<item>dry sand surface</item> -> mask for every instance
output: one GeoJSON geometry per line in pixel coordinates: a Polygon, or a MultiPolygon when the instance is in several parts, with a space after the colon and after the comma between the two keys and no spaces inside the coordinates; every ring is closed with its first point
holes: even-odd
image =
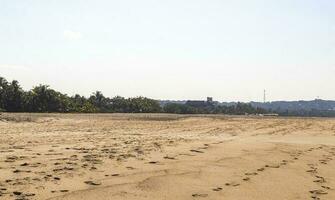
{"type": "Polygon", "coordinates": [[[111,199],[115,200],[124,199],[140,200],[145,199],[184,199],[268,199],[278,200],[295,199],[335,199],[335,119],[309,118],[273,118],[206,116],[112,114],[86,115],[62,114],[1,114],[0,119],[0,199],[53,199],[58,200],[69,199],[82,200],[91,199],[100,200],[111,199]]]}

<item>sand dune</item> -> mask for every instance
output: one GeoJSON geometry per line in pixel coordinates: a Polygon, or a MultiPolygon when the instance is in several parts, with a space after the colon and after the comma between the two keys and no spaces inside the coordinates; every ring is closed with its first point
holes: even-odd
{"type": "Polygon", "coordinates": [[[0,199],[140,199],[258,199],[335,199],[335,119],[309,118],[268,118],[246,117],[169,115],[155,114],[102,114],[98,115],[50,114],[3,114],[0,119],[0,199]]]}

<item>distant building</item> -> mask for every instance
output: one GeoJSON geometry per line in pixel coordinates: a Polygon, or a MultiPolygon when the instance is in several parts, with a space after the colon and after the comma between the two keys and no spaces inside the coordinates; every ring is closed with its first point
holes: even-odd
{"type": "Polygon", "coordinates": [[[186,105],[190,105],[189,106],[201,108],[202,107],[215,106],[213,105],[218,103],[219,102],[214,102],[212,97],[207,97],[207,101],[194,100],[190,100],[186,101],[186,105]]]}
{"type": "Polygon", "coordinates": [[[187,105],[194,107],[206,107],[207,106],[207,102],[205,101],[199,101],[189,100],[186,102],[186,106],[187,105]]]}

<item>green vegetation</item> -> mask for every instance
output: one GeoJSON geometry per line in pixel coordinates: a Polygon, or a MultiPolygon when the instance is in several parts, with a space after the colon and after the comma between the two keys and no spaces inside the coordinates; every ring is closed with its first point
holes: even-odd
{"type": "Polygon", "coordinates": [[[8,82],[5,78],[0,77],[0,111],[15,112],[57,112],[64,113],[69,112],[92,113],[97,112],[101,113],[108,112],[118,112],[141,113],[156,113],[162,111],[158,101],[143,97],[127,98],[120,97],[108,98],[98,91],[94,93],[88,98],[77,94],[71,97],[67,95],[52,89],[46,85],[40,85],[35,87],[29,91],[24,91],[22,89],[17,81],[8,82]]]}
{"type": "Polygon", "coordinates": [[[118,96],[111,98],[107,98],[99,91],[95,92],[88,98],[77,94],[71,97],[67,95],[52,89],[46,85],[40,85],[35,87],[29,91],[25,91],[22,89],[17,81],[8,82],[5,78],[0,77],[0,111],[15,112],[62,112],[60,113],[72,112],[91,113],[95,112],[104,113],[111,112],[144,113],[157,113],[162,111],[158,101],[144,97],[126,98],[118,96]]]}
{"type": "Polygon", "coordinates": [[[168,113],[185,114],[232,114],[237,115],[252,114],[256,114],[267,113],[265,109],[257,108],[253,107],[249,104],[245,103],[240,103],[240,102],[235,105],[228,106],[216,105],[209,102],[207,104],[207,102],[202,105],[201,104],[195,105],[192,104],[187,102],[186,104],[182,104],[170,103],[166,104],[163,108],[164,111],[168,113]]]}
{"type": "Polygon", "coordinates": [[[40,85],[33,88],[29,91],[25,91],[22,89],[17,81],[8,82],[5,78],[0,77],[0,111],[15,112],[55,112],[66,113],[70,112],[91,113],[97,112],[98,113],[160,113],[164,112],[168,113],[187,114],[236,114],[243,115],[246,113],[250,114],[265,113],[265,109],[254,108],[249,104],[241,103],[231,106],[222,106],[209,102],[192,102],[190,101],[185,104],[179,104],[169,103],[162,107],[160,105],[158,101],[144,97],[126,98],[118,96],[111,98],[106,97],[99,91],[97,91],[87,98],[77,94],[71,97],[67,95],[52,89],[46,85],[40,85]]]}

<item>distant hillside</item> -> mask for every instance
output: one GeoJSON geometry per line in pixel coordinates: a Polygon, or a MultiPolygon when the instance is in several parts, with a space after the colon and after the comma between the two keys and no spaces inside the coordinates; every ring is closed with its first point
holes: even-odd
{"type": "Polygon", "coordinates": [[[314,110],[329,111],[335,111],[335,101],[317,99],[316,100],[308,101],[277,101],[264,103],[256,102],[250,102],[253,106],[258,107],[260,107],[268,110],[283,111],[297,111],[301,110],[310,111],[314,110]]]}
{"type": "Polygon", "coordinates": [[[265,109],[271,111],[269,112],[274,112],[284,116],[304,116],[327,117],[335,117],[335,101],[316,99],[315,100],[309,101],[278,101],[263,103],[255,102],[251,102],[251,105],[257,107],[265,109]]]}
{"type": "MultiPolygon", "coordinates": [[[[250,102],[251,106],[263,108],[268,110],[287,111],[287,110],[292,111],[304,110],[308,111],[315,110],[322,110],[335,111],[335,101],[330,100],[326,100],[316,99],[315,100],[307,101],[277,101],[262,103],[264,102],[250,102]]],[[[184,104],[188,101],[186,100],[177,101],[175,100],[161,100],[159,105],[164,105],[168,103],[171,103],[184,104]]],[[[235,105],[238,103],[236,102],[217,102],[216,105],[229,106],[235,105]]]]}
{"type": "MultiPolygon", "coordinates": [[[[269,112],[277,113],[283,116],[308,116],[335,117],[335,101],[327,100],[316,99],[309,101],[276,101],[263,103],[261,102],[250,102],[251,106],[257,108],[261,108],[266,110],[269,112]]],[[[232,106],[237,105],[238,102],[215,102],[215,106],[232,106]]],[[[160,104],[163,105],[170,103],[184,104],[188,101],[171,101],[165,100],[167,101],[160,101],[160,104]]]]}

